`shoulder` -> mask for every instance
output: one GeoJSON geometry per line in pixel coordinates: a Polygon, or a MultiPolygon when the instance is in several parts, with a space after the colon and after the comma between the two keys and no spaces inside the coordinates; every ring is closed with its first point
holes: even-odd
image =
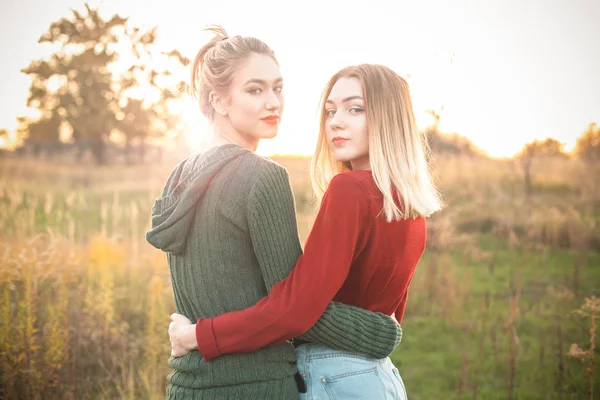
{"type": "Polygon", "coordinates": [[[289,176],[287,171],[284,167],[270,159],[253,153],[248,154],[244,157],[252,161],[256,166],[255,177],[256,181],[267,184],[272,181],[289,180],[289,176]]]}
{"type": "Polygon", "coordinates": [[[334,205],[341,208],[354,209],[358,208],[367,210],[370,206],[369,193],[365,184],[367,177],[362,171],[348,171],[335,175],[331,180],[321,202],[325,203],[329,206],[334,205]]]}
{"type": "Polygon", "coordinates": [[[362,196],[366,197],[367,193],[365,183],[371,179],[371,175],[370,171],[348,171],[335,175],[329,183],[326,193],[345,193],[362,196]]]}
{"type": "Polygon", "coordinates": [[[265,157],[261,156],[249,151],[245,151],[237,161],[235,168],[230,172],[242,179],[252,187],[260,183],[267,184],[273,180],[287,179],[288,175],[287,171],[284,167],[265,157]]]}
{"type": "Polygon", "coordinates": [[[333,221],[350,220],[364,224],[359,226],[366,228],[371,224],[369,216],[373,213],[373,207],[367,190],[364,184],[364,174],[358,174],[357,171],[348,171],[336,175],[332,178],[324,195],[321,201],[319,212],[325,219],[333,221]]]}
{"type": "Polygon", "coordinates": [[[283,166],[268,158],[254,153],[250,153],[247,157],[252,157],[263,170],[274,173],[282,173],[287,174],[287,170],[283,166]]]}
{"type": "MultiPolygon", "coordinates": [[[[289,176],[287,171],[284,167],[269,159],[253,153],[250,153],[244,156],[243,164],[253,164],[251,175],[247,177],[251,182],[251,195],[255,195],[261,193],[268,195],[269,197],[286,195],[291,192],[291,185],[289,176]]],[[[241,168],[247,168],[242,164],[241,168]]]]}

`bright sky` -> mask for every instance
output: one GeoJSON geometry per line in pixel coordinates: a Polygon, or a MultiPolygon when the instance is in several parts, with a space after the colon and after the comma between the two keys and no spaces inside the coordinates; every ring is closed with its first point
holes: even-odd
{"type": "MultiPolygon", "coordinates": [[[[553,137],[571,147],[590,122],[600,121],[600,1],[594,0],[413,1],[397,0],[341,0],[286,2],[279,0],[194,1],[190,0],[89,0],[91,7],[99,6],[104,16],[118,13],[140,26],[158,25],[160,44],[167,49],[176,47],[191,58],[210,36],[201,31],[208,24],[222,24],[230,33],[255,36],[271,46],[278,57],[285,80],[286,108],[278,137],[260,144],[259,152],[263,154],[312,154],[316,141],[316,111],[320,93],[328,78],[339,69],[349,64],[378,63],[387,65],[409,79],[418,124],[423,127],[432,122],[424,111],[429,108],[441,111],[441,130],[466,136],[492,156],[511,156],[530,140],[553,137]]],[[[0,128],[16,129],[16,116],[27,114],[25,106],[30,79],[19,71],[32,60],[49,53],[37,40],[53,21],[68,13],[68,7],[83,9],[84,2],[72,0],[22,0],[18,2],[3,2],[0,6],[0,128]]],[[[206,126],[192,100],[186,103],[185,119],[194,127],[191,142],[197,143],[206,126]]]]}

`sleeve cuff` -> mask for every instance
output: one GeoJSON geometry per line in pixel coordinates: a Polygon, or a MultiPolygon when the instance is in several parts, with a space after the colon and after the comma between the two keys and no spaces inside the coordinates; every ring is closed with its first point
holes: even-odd
{"type": "Polygon", "coordinates": [[[213,326],[213,319],[211,318],[207,319],[199,318],[196,324],[196,339],[199,352],[206,361],[210,361],[217,357],[221,356],[214,333],[213,326]]]}

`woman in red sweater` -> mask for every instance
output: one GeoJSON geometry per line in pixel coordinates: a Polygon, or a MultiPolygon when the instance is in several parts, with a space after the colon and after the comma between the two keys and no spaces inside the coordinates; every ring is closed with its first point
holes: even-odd
{"type": "MultiPolygon", "coordinates": [[[[320,208],[302,254],[290,275],[273,287],[269,295],[250,308],[220,315],[211,319],[198,319],[195,328],[195,337],[179,327],[192,322],[175,314],[169,330],[174,356],[181,356],[196,347],[207,361],[228,353],[249,352],[270,344],[284,341],[304,333],[314,324],[332,300],[391,315],[402,322],[410,283],[426,244],[426,227],[425,218],[441,208],[440,198],[432,182],[427,161],[425,138],[417,130],[407,82],[393,71],[382,65],[363,64],[342,69],[330,79],[323,92],[318,143],[311,165],[311,178],[315,192],[321,200],[320,208]]],[[[406,398],[404,386],[397,370],[388,358],[379,360],[360,354],[353,354],[307,342],[296,342],[298,367],[308,386],[307,399],[326,397],[347,399],[356,398],[406,398]]]]}

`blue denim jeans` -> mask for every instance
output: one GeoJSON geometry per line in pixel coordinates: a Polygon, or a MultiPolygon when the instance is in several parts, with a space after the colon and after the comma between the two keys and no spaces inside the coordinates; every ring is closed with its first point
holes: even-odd
{"type": "Polygon", "coordinates": [[[377,400],[391,399],[407,400],[407,396],[403,382],[398,371],[389,358],[381,359],[376,359],[364,354],[358,354],[341,351],[318,344],[307,344],[299,346],[296,350],[298,369],[306,383],[307,392],[299,395],[301,400],[343,400],[360,399],[377,400]]]}

